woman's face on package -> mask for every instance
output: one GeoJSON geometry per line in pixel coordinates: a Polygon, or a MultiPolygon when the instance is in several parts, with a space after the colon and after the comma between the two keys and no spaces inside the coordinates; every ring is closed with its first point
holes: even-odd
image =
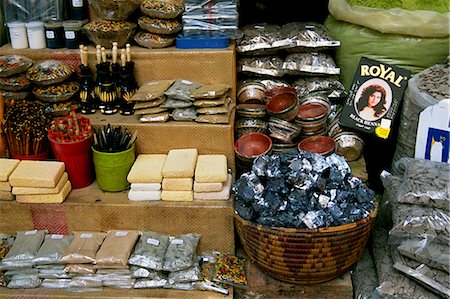
{"type": "Polygon", "coordinates": [[[381,100],[382,96],[381,92],[379,92],[377,91],[368,96],[368,105],[369,107],[373,107],[377,105],[381,100]]]}

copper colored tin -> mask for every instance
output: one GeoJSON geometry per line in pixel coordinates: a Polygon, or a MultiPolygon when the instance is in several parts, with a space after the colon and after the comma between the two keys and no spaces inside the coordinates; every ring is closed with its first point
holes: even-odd
{"type": "Polygon", "coordinates": [[[335,146],[335,142],[331,137],[327,136],[312,136],[306,138],[299,142],[298,147],[299,150],[304,150],[313,153],[322,154],[320,155],[326,156],[334,152],[335,146]]]}

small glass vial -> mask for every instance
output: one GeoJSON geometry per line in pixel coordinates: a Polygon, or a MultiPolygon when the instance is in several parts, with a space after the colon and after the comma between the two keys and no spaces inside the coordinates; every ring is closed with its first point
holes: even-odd
{"type": "Polygon", "coordinates": [[[46,42],[44,26],[44,22],[38,21],[32,21],[34,22],[29,22],[25,24],[25,25],[27,29],[27,34],[28,38],[29,48],[34,49],[42,49],[47,47],[46,42]]]}
{"type": "Polygon", "coordinates": [[[26,27],[24,22],[8,22],[7,25],[9,29],[9,34],[12,48],[15,49],[23,49],[28,48],[28,39],[26,27]]]}
{"type": "Polygon", "coordinates": [[[47,45],[48,48],[53,49],[61,48],[65,47],[64,32],[62,22],[48,22],[44,24],[45,28],[45,33],[47,45]]]}

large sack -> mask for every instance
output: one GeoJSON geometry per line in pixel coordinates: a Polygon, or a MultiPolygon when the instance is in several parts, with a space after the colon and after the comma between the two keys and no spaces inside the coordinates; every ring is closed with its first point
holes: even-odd
{"type": "Polygon", "coordinates": [[[425,37],[449,37],[450,14],[448,10],[448,0],[438,0],[423,2],[413,0],[393,1],[357,0],[329,0],[328,10],[332,16],[338,20],[367,27],[378,31],[382,33],[398,34],[425,37]]]}
{"type": "Polygon", "coordinates": [[[357,66],[361,57],[363,56],[389,64],[397,65],[397,66],[411,70],[413,75],[435,64],[444,63],[449,53],[449,37],[420,37],[407,35],[391,34],[384,34],[366,27],[336,20],[332,15],[329,15],[324,23],[330,34],[333,38],[340,41],[341,45],[335,52],[335,61],[341,70],[340,75],[341,80],[345,87],[349,89],[357,66]]]}

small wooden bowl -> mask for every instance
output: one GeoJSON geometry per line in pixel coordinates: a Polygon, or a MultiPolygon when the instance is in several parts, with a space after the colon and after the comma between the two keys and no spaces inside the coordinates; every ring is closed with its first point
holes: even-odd
{"type": "Polygon", "coordinates": [[[267,154],[271,151],[272,147],[272,141],[270,137],[265,134],[258,132],[252,132],[247,134],[246,134],[237,139],[234,145],[234,150],[238,159],[244,162],[252,162],[254,158],[262,155],[267,154]]]}
{"type": "Polygon", "coordinates": [[[238,103],[263,103],[264,94],[266,90],[266,88],[262,83],[254,82],[249,82],[242,85],[241,86],[237,92],[237,97],[238,103]]]}
{"type": "Polygon", "coordinates": [[[303,150],[307,151],[311,153],[316,153],[325,156],[329,155],[334,152],[335,148],[335,142],[331,137],[327,136],[312,136],[306,138],[299,142],[298,146],[298,150],[303,150]]]}
{"type": "Polygon", "coordinates": [[[293,120],[297,116],[298,112],[299,104],[298,99],[296,95],[291,93],[281,93],[274,96],[269,99],[266,105],[269,115],[288,121],[293,120]]]}

